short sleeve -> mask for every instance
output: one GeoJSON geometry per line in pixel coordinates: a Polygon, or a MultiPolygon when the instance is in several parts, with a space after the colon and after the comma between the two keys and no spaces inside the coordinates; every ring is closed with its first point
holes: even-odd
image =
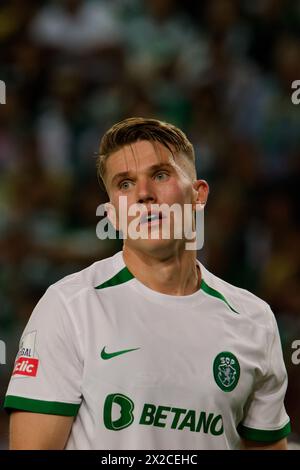
{"type": "Polygon", "coordinates": [[[39,413],[75,416],[79,409],[81,401],[81,387],[83,363],[80,352],[79,334],[76,330],[76,326],[57,287],[51,286],[37,304],[23,333],[3,407],[9,411],[15,409],[39,413]]]}
{"type": "Polygon", "coordinates": [[[257,378],[252,395],[250,397],[246,407],[245,417],[238,427],[238,431],[241,437],[249,440],[267,442],[275,442],[287,436],[291,431],[289,418],[285,410],[284,403],[284,399],[287,387],[287,375],[282,352],[279,333],[276,321],[273,313],[268,306],[268,315],[270,319],[270,324],[266,354],[266,369],[264,374],[257,378]]]}

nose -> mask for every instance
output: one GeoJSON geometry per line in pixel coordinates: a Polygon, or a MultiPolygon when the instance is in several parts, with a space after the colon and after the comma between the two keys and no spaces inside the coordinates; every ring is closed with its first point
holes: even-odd
{"type": "Polygon", "coordinates": [[[141,179],[136,185],[136,199],[137,203],[155,202],[156,200],[154,189],[149,179],[141,179]]]}

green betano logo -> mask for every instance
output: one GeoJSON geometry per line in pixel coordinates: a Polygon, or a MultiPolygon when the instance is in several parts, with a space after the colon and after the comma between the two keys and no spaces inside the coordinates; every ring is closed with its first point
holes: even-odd
{"type": "MultiPolygon", "coordinates": [[[[222,415],[216,415],[212,412],[208,413],[204,411],[198,412],[194,410],[150,404],[151,403],[145,403],[139,421],[139,425],[151,426],[163,428],[175,429],[180,431],[186,429],[192,432],[201,432],[215,436],[221,435],[224,431],[222,415]]],[[[124,395],[120,394],[111,394],[106,397],[104,405],[103,415],[105,427],[110,430],[117,431],[125,428],[131,425],[134,420],[134,404],[132,400],[124,395]],[[119,417],[113,420],[113,416],[117,416],[119,410],[119,417]],[[118,405],[118,411],[115,406],[115,405],[118,405]]]]}
{"type": "Polygon", "coordinates": [[[123,429],[131,425],[134,419],[133,412],[134,408],[134,404],[131,399],[122,394],[111,394],[106,397],[104,408],[103,417],[105,428],[116,431],[123,429]],[[120,414],[119,419],[113,420],[113,409],[115,404],[119,406],[120,410],[120,414]]]}

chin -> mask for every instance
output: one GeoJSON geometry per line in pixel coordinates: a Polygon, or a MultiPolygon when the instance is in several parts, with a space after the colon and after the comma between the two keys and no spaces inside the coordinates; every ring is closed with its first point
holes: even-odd
{"type": "Polygon", "coordinates": [[[136,240],[128,240],[127,245],[138,251],[151,256],[158,257],[168,257],[177,252],[179,248],[178,243],[183,240],[169,239],[140,239],[136,240]]]}

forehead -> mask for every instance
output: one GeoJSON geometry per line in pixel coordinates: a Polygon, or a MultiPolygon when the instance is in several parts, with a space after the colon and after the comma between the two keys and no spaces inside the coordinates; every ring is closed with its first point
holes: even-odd
{"type": "Polygon", "coordinates": [[[143,141],[139,141],[123,147],[109,156],[106,163],[106,168],[108,179],[112,178],[117,173],[129,171],[138,172],[146,171],[148,167],[162,163],[167,163],[175,165],[174,159],[172,154],[168,148],[158,142],[143,141]]]}

